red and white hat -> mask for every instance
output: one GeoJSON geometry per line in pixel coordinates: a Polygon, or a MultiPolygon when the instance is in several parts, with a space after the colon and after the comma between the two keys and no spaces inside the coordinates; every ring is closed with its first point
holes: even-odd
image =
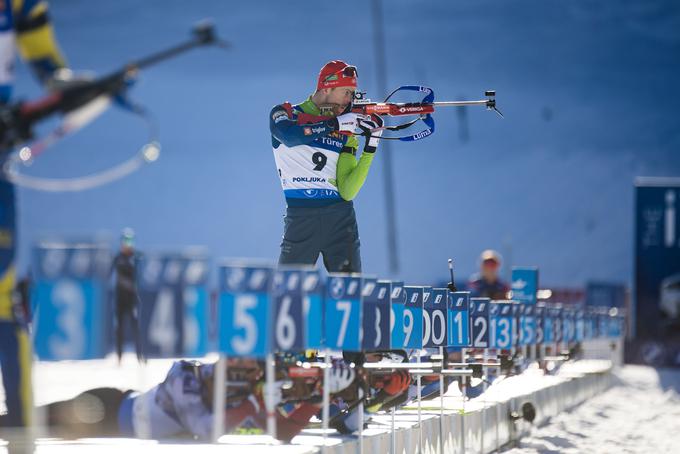
{"type": "Polygon", "coordinates": [[[319,74],[317,85],[317,91],[325,88],[346,87],[357,88],[357,70],[355,66],[349,65],[343,61],[339,60],[333,60],[324,65],[319,74]]]}

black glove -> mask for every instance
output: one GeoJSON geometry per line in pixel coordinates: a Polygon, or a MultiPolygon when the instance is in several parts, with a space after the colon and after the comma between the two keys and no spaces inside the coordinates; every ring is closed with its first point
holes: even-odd
{"type": "Polygon", "coordinates": [[[0,160],[4,159],[5,154],[10,152],[17,144],[26,142],[32,138],[31,124],[25,121],[21,114],[21,103],[9,105],[0,105],[0,160]]]}
{"type": "Polygon", "coordinates": [[[383,129],[377,129],[383,127],[384,123],[381,117],[377,115],[371,115],[371,119],[363,119],[359,120],[357,126],[366,137],[366,141],[363,152],[374,153],[376,150],[383,132],[383,129]]]}

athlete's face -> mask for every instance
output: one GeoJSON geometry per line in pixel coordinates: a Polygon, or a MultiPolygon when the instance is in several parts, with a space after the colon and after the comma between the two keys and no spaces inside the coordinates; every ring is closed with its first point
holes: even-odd
{"type": "Polygon", "coordinates": [[[354,89],[351,87],[339,87],[335,88],[325,89],[327,91],[325,99],[323,104],[328,107],[330,107],[332,111],[336,116],[342,114],[352,101],[354,97],[354,89]]]}

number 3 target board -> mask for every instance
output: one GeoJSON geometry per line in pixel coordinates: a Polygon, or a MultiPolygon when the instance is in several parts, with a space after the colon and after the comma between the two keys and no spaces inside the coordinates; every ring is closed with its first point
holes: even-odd
{"type": "Polygon", "coordinates": [[[361,325],[361,315],[362,278],[358,276],[331,274],[327,279],[325,306],[325,338],[326,348],[349,351],[360,351],[359,333],[361,325]]]}
{"type": "Polygon", "coordinates": [[[32,269],[36,272],[31,304],[36,310],[34,321],[34,335],[35,351],[41,360],[78,360],[103,358],[107,352],[106,335],[111,318],[105,309],[106,291],[110,266],[110,252],[107,245],[90,243],[42,242],[34,249],[32,269]]]}
{"type": "Polygon", "coordinates": [[[253,265],[228,262],[219,267],[219,286],[220,290],[219,303],[219,351],[231,356],[242,356],[263,357],[271,351],[271,323],[270,319],[271,289],[274,273],[274,267],[266,265],[253,265]]]}
{"type": "Polygon", "coordinates": [[[379,281],[373,278],[364,278],[363,287],[362,349],[367,350],[388,350],[390,347],[390,302],[392,289],[392,285],[391,281],[383,280],[379,281]]]}

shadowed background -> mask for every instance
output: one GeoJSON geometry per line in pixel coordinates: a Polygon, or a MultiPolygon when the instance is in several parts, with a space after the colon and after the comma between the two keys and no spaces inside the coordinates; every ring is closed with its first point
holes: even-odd
{"type": "MultiPolygon", "coordinates": [[[[383,2],[389,89],[408,83],[432,86],[438,100],[481,99],[485,89],[497,89],[497,101],[505,120],[481,108],[437,111],[435,136],[417,143],[392,143],[400,269],[398,276],[389,274],[380,149],[367,182],[356,200],[365,272],[429,285],[447,278],[446,259],[453,256],[461,278],[475,271],[478,252],[489,247],[498,249],[510,264],[540,266],[542,283],[579,286],[589,279],[630,282],[633,270],[633,177],[680,175],[680,118],[675,109],[680,97],[674,87],[680,75],[680,5],[671,1],[642,2],[620,1],[412,2],[403,0],[383,2]]],[[[140,249],[175,249],[194,244],[206,245],[213,256],[277,257],[285,205],[272,154],[267,114],[275,103],[301,101],[313,91],[319,68],[330,59],[342,59],[358,66],[360,88],[376,101],[386,94],[377,92],[371,15],[368,2],[351,1],[338,5],[326,2],[116,1],[52,0],[49,5],[57,36],[72,69],[107,73],[128,61],[185,39],[194,21],[211,16],[220,34],[234,45],[228,53],[212,48],[200,49],[145,71],[130,95],[156,114],[163,150],[160,161],[108,186],[80,193],[53,194],[19,190],[19,269],[28,267],[32,242],[42,234],[76,236],[109,231],[113,239],[125,225],[136,229],[140,249]]],[[[70,176],[105,168],[135,153],[147,137],[143,125],[125,112],[113,109],[87,128],[48,151],[27,171],[37,175],[70,176]]],[[[14,99],[38,97],[40,90],[26,68],[20,65],[14,99]]]]}

